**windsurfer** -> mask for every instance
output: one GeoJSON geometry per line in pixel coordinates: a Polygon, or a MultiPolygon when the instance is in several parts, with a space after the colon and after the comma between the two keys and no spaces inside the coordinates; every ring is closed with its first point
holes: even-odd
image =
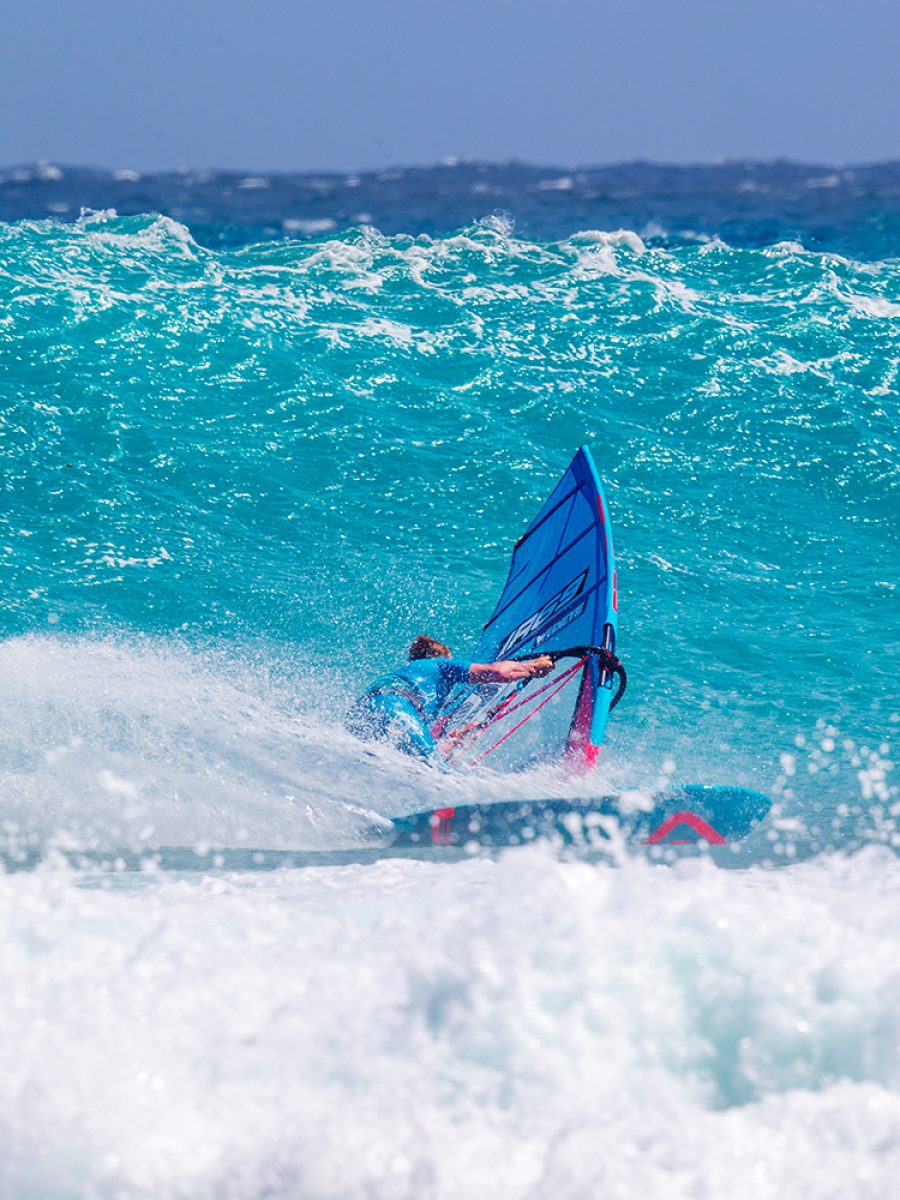
{"type": "Polygon", "coordinates": [[[546,675],[553,670],[553,660],[546,655],[523,661],[503,660],[486,664],[473,663],[454,659],[449,648],[435,639],[423,634],[415,638],[408,650],[409,662],[392,673],[376,679],[356,701],[345,717],[345,726],[350,732],[364,740],[386,741],[410,756],[427,759],[433,754],[436,744],[430,729],[453,687],[462,683],[507,683],[546,675]]]}

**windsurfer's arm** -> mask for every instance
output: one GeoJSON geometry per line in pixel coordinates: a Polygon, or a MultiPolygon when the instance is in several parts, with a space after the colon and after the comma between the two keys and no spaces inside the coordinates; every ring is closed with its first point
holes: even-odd
{"type": "MultiPolygon", "coordinates": [[[[534,659],[522,661],[510,660],[503,660],[488,664],[471,663],[469,667],[468,678],[470,683],[505,683],[547,675],[554,667],[553,659],[548,655],[542,655],[534,659]]],[[[444,753],[454,753],[447,748],[472,731],[482,729],[497,713],[497,709],[485,719],[484,714],[474,720],[446,733],[438,743],[444,749],[444,753]]],[[[505,704],[515,693],[506,698],[505,704]]]]}
{"type": "Polygon", "coordinates": [[[472,683],[499,683],[512,682],[522,679],[547,675],[553,668],[553,660],[547,655],[542,655],[534,659],[523,661],[505,660],[487,664],[471,663],[469,678],[472,683]]]}

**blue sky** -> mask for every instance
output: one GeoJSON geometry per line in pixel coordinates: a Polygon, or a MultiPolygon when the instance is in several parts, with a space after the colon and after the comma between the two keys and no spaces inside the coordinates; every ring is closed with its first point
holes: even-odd
{"type": "Polygon", "coordinates": [[[348,169],[434,161],[450,155],[499,160],[514,158],[550,164],[596,164],[639,158],[685,163],[727,156],[855,163],[900,157],[900,5],[894,0],[866,0],[856,7],[831,0],[647,0],[631,4],[566,0],[430,0],[316,0],[9,0],[0,21],[0,164],[38,159],[144,170],[182,166],[258,169],[348,169]]]}

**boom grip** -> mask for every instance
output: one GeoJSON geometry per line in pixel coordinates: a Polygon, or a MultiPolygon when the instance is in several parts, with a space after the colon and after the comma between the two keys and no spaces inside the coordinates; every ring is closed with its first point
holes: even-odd
{"type": "MultiPolygon", "coordinates": [[[[624,694],[627,684],[627,675],[624,667],[616,655],[604,647],[592,645],[582,645],[562,649],[544,652],[554,663],[565,658],[586,658],[592,655],[597,657],[600,668],[616,675],[619,679],[619,685],[610,703],[610,712],[618,703],[624,694]]],[[[530,661],[538,654],[530,654],[527,659],[521,658],[516,661],[530,661]]]]}

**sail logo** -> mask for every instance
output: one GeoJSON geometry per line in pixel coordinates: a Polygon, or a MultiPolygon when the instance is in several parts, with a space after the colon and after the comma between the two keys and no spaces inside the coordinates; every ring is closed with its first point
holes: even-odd
{"type": "Polygon", "coordinates": [[[576,606],[553,621],[551,625],[544,627],[534,639],[534,648],[537,649],[583,614],[587,605],[587,600],[583,599],[576,606]]]}
{"type": "MultiPolygon", "coordinates": [[[[583,589],[588,575],[587,567],[581,573],[570,581],[536,611],[512,631],[504,640],[497,652],[497,658],[501,659],[515,648],[519,648],[532,637],[537,641],[537,634],[547,634],[543,627],[559,615],[566,606],[576,599],[583,589]]],[[[552,632],[556,632],[567,624],[584,610],[584,603],[581,607],[555,623],[552,632]]]]}

